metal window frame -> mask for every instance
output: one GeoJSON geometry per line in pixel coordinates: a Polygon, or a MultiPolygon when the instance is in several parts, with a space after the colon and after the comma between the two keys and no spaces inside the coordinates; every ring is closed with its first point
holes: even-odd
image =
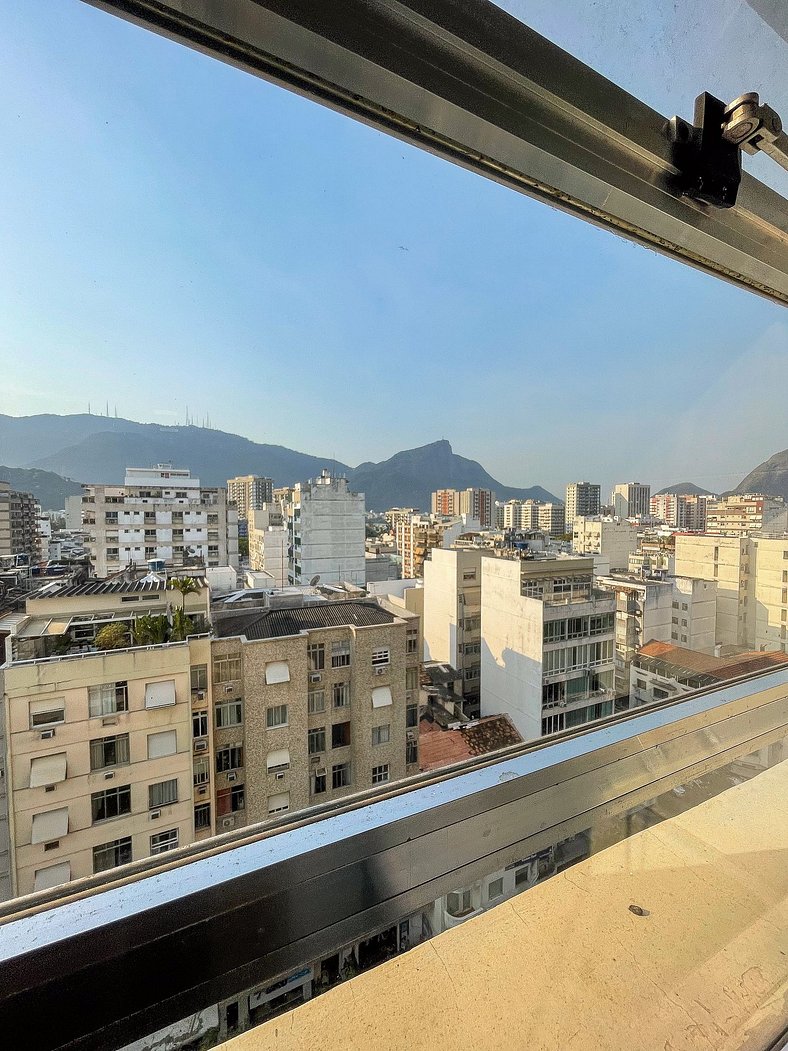
{"type": "Polygon", "coordinates": [[[96,6],[294,91],[506,185],[783,304],[788,304],[788,205],[783,197],[745,173],[734,208],[717,210],[680,195],[666,119],[487,0],[342,0],[341,4],[301,0],[85,0],[96,6]]]}

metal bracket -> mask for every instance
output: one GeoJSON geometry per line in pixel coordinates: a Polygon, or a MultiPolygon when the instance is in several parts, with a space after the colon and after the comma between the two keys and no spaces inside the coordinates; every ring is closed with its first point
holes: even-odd
{"type": "Polygon", "coordinates": [[[668,133],[673,149],[673,161],[679,172],[675,187],[678,192],[693,199],[718,208],[730,208],[735,205],[741,178],[741,155],[738,143],[730,141],[723,136],[727,108],[724,102],[705,92],[696,98],[693,125],[675,115],[668,123],[668,133]]]}

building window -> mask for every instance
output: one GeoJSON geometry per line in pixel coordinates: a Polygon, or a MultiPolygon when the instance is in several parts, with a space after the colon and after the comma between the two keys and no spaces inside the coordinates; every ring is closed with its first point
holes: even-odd
{"type": "Polygon", "coordinates": [[[214,683],[221,684],[241,679],[241,654],[229,655],[215,658],[213,664],[213,675],[214,683]]]}
{"type": "Polygon", "coordinates": [[[29,710],[30,727],[34,728],[50,726],[60,724],[65,721],[64,704],[64,698],[51,699],[30,701],[29,710]]]}
{"type": "Polygon", "coordinates": [[[93,848],[93,872],[98,873],[109,870],[132,861],[132,842],[131,837],[128,837],[100,845],[93,848]]]}
{"type": "Polygon", "coordinates": [[[200,831],[211,828],[211,803],[205,803],[194,806],[194,823],[195,831],[200,831]]]}
{"type": "Polygon", "coordinates": [[[418,726],[419,719],[418,716],[418,704],[410,704],[406,706],[406,727],[410,728],[414,728],[418,726]]]}
{"type": "Polygon", "coordinates": [[[346,682],[342,682],[333,684],[332,691],[333,708],[346,708],[350,706],[351,700],[350,683],[346,682]]]}
{"type": "Polygon", "coordinates": [[[492,901],[502,896],[503,894],[503,877],[501,877],[488,883],[488,888],[487,895],[488,901],[492,901]]]}
{"type": "Polygon", "coordinates": [[[653,692],[653,696],[655,700],[666,699],[670,697],[670,693],[664,690],[654,686],[653,692]]]}
{"type": "Polygon", "coordinates": [[[323,643],[314,643],[308,645],[307,649],[308,663],[308,668],[310,672],[318,672],[323,670],[325,666],[325,647],[323,643]]]}
{"type": "Polygon", "coordinates": [[[288,725],[288,705],[285,704],[268,707],[266,710],[266,724],[269,729],[288,725]]]}
{"type": "Polygon", "coordinates": [[[149,801],[148,806],[149,809],[154,809],[173,804],[178,802],[178,780],[177,778],[149,785],[148,790],[149,801]]]}
{"type": "Polygon", "coordinates": [[[290,794],[288,792],[274,795],[268,797],[268,814],[271,815],[289,810],[290,802],[290,794]]]}
{"type": "Polygon", "coordinates": [[[208,714],[207,710],[201,710],[192,712],[193,734],[194,739],[208,736],[208,714]]]}
{"type": "Polygon", "coordinates": [[[89,711],[90,717],[96,717],[107,716],[128,710],[128,697],[127,682],[110,683],[88,687],[89,711]]]}
{"type": "Polygon", "coordinates": [[[223,728],[241,725],[243,719],[242,706],[242,701],[239,699],[215,705],[216,721],[216,728],[223,728]]]}
{"type": "Polygon", "coordinates": [[[542,735],[546,735],[562,731],[565,727],[565,714],[562,712],[542,718],[542,735]]]}
{"type": "Polygon", "coordinates": [[[411,691],[419,689],[419,669],[416,667],[406,668],[406,690],[411,691]]]}
{"type": "Polygon", "coordinates": [[[351,776],[350,763],[337,764],[332,766],[332,789],[339,789],[351,786],[351,776]]]}
{"type": "Polygon", "coordinates": [[[147,735],[147,751],[148,759],[157,759],[176,754],[177,752],[177,731],[173,729],[147,735]]]}
{"type": "Polygon", "coordinates": [[[129,752],[129,734],[125,734],[90,740],[90,766],[93,771],[109,767],[124,765],[130,763],[129,752]]]}
{"type": "Polygon", "coordinates": [[[326,740],[325,727],[321,727],[308,730],[308,753],[311,755],[321,753],[326,750],[326,740]]]}
{"type": "Polygon", "coordinates": [[[337,723],[332,725],[332,748],[346,747],[350,745],[351,741],[351,724],[348,720],[347,722],[337,723]]]}
{"type": "Polygon", "coordinates": [[[92,823],[94,823],[131,813],[131,786],[121,786],[91,794],[92,823]]]}
{"type": "Polygon", "coordinates": [[[372,784],[375,785],[384,783],[389,781],[389,763],[372,767],[372,784]]]}
{"type": "Polygon", "coordinates": [[[372,728],[372,747],[389,743],[390,739],[390,724],[383,724],[372,728]]]}
{"type": "Polygon", "coordinates": [[[406,741],[406,764],[410,765],[418,762],[418,746],[416,741],[406,741]]]}
{"type": "Polygon", "coordinates": [[[312,775],[311,782],[311,791],[313,795],[325,793],[326,789],[326,774],[325,770],[318,770],[312,775]]]}
{"type": "Polygon", "coordinates": [[[406,635],[406,654],[414,654],[418,652],[418,630],[408,629],[406,635]]]}
{"type": "Polygon", "coordinates": [[[336,668],[350,666],[351,660],[350,641],[342,641],[331,643],[331,664],[332,668],[336,668]]]}
{"type": "Polygon", "coordinates": [[[210,778],[210,763],[208,757],[202,757],[194,760],[193,767],[193,782],[195,786],[203,785],[209,782],[210,778]]]}
{"type": "Polygon", "coordinates": [[[389,648],[377,648],[372,651],[372,667],[384,667],[390,665],[390,652],[389,648]]]}
{"type": "Polygon", "coordinates": [[[202,691],[206,691],[208,687],[207,665],[192,666],[190,672],[191,692],[202,691]]]}
{"type": "Polygon", "coordinates": [[[456,918],[467,915],[474,911],[472,903],[472,896],[470,888],[461,891],[448,893],[446,900],[446,911],[452,916],[456,918]]]}
{"type": "Polygon", "coordinates": [[[178,828],[154,834],[150,838],[150,854],[154,856],[176,848],[178,847],[179,837],[178,828]]]}
{"type": "Polygon", "coordinates": [[[290,681],[290,676],[289,665],[287,661],[273,661],[267,663],[265,667],[265,681],[267,685],[272,685],[285,683],[290,681]]]}
{"type": "Polygon", "coordinates": [[[243,766],[243,746],[230,746],[216,751],[216,771],[219,773],[239,769],[243,766]]]}
{"type": "Polygon", "coordinates": [[[325,712],[325,690],[322,688],[313,690],[311,688],[308,692],[308,714],[314,714],[325,712]]]}
{"type": "Polygon", "coordinates": [[[217,817],[223,817],[241,810],[245,808],[245,785],[236,785],[231,788],[224,789],[217,792],[217,817]]]}

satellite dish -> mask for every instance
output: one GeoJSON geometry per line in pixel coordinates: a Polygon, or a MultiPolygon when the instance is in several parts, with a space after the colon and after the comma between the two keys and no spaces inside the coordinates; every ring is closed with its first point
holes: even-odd
{"type": "Polygon", "coordinates": [[[311,578],[309,584],[310,582],[310,586],[315,586],[319,583],[320,579],[320,574],[317,574],[311,578]]]}

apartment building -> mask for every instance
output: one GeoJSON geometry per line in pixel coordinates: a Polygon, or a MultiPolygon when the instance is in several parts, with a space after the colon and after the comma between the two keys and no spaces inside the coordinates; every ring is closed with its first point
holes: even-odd
{"type": "Polygon", "coordinates": [[[650,516],[650,502],[651,496],[650,485],[637,482],[629,482],[616,485],[613,489],[611,496],[611,501],[614,515],[620,519],[650,516]]]}
{"type": "Polygon", "coordinates": [[[238,517],[236,508],[228,502],[225,488],[201,488],[199,479],[192,476],[189,470],[161,464],[153,468],[127,468],[124,486],[83,485],[83,524],[89,535],[88,548],[96,576],[103,577],[119,572],[131,563],[143,565],[151,561],[162,562],[173,569],[201,562],[207,566],[238,565],[238,517]]]}
{"type": "Polygon", "coordinates": [[[751,563],[754,563],[753,601],[748,607],[754,622],[752,630],[756,650],[781,650],[785,652],[788,648],[788,532],[782,536],[774,537],[758,536],[751,539],[751,563]]]}
{"type": "Polygon", "coordinates": [[[562,536],[566,532],[565,519],[565,508],[563,504],[557,503],[541,503],[538,508],[538,513],[537,528],[549,536],[554,538],[562,536]]]}
{"type": "Polygon", "coordinates": [[[328,470],[323,470],[319,478],[294,486],[291,499],[282,505],[289,536],[288,565],[288,584],[307,583],[316,577],[323,583],[347,581],[363,588],[365,581],[365,508],[364,495],[350,491],[347,479],[332,476],[328,470]]]}
{"type": "Polygon", "coordinates": [[[566,488],[565,515],[565,525],[567,531],[571,531],[576,517],[592,517],[600,514],[601,489],[600,484],[585,482],[570,482],[566,488]]]}
{"type": "Polygon", "coordinates": [[[527,740],[612,715],[615,691],[614,635],[615,627],[615,597],[593,587],[593,558],[539,558],[493,557],[482,558],[481,617],[482,648],[481,673],[481,715],[507,714],[523,738],[527,740]]]}
{"type": "Polygon", "coordinates": [[[464,710],[470,715],[477,713],[480,705],[481,661],[481,574],[482,548],[433,548],[424,562],[424,604],[423,629],[427,660],[449,664],[458,673],[464,710]]]}
{"type": "Polygon", "coordinates": [[[447,517],[454,517],[464,515],[477,521],[481,529],[488,529],[494,527],[495,493],[488,489],[473,487],[469,487],[463,490],[449,489],[440,489],[431,493],[431,514],[447,517]]]}
{"type": "Polygon", "coordinates": [[[615,634],[616,697],[620,699],[628,698],[630,688],[630,668],[638,650],[650,641],[672,642],[700,652],[713,653],[715,644],[716,600],[716,585],[710,581],[687,578],[673,578],[654,580],[620,577],[596,577],[595,586],[615,596],[615,634]]]}
{"type": "Polygon", "coordinates": [[[638,536],[637,528],[624,519],[595,516],[597,517],[575,516],[572,533],[572,549],[575,554],[583,556],[596,555],[599,568],[604,572],[627,571],[629,555],[637,550],[638,536]]]}
{"type": "Polygon", "coordinates": [[[249,559],[250,569],[255,572],[263,571],[270,574],[274,587],[285,587],[288,581],[289,558],[288,554],[289,540],[289,532],[280,508],[272,504],[251,511],[248,521],[249,559]]]}
{"type": "Polygon", "coordinates": [[[248,610],[216,620],[217,637],[212,643],[214,705],[228,704],[228,717],[217,720],[213,743],[217,830],[260,821],[394,781],[418,770],[418,703],[421,638],[419,618],[404,608],[387,608],[383,602],[352,600],[335,602],[323,601],[300,607],[248,610]]]}
{"type": "Polygon", "coordinates": [[[14,490],[9,482],[0,480],[0,562],[28,565],[39,560],[41,556],[39,543],[38,520],[40,509],[33,494],[14,490]]]}
{"type": "Polygon", "coordinates": [[[535,500],[522,500],[514,499],[503,503],[503,513],[502,528],[509,530],[525,531],[539,528],[539,515],[541,503],[535,500]]]}
{"type": "Polygon", "coordinates": [[[264,476],[246,475],[233,478],[227,481],[227,501],[236,505],[239,520],[249,521],[252,511],[263,509],[264,505],[273,503],[273,480],[264,476]]]}
{"type": "Polygon", "coordinates": [[[706,532],[741,538],[761,531],[782,533],[788,530],[788,509],[781,498],[774,498],[761,495],[733,495],[706,504],[706,532]]]}
{"type": "Polygon", "coordinates": [[[437,547],[449,548],[464,532],[479,528],[478,523],[464,516],[446,518],[436,515],[412,515],[407,518],[398,520],[395,540],[404,578],[419,578],[423,576],[424,562],[431,550],[437,547]]]}
{"type": "Polygon", "coordinates": [[[675,538],[675,570],[677,575],[716,582],[716,641],[719,645],[755,649],[755,619],[753,615],[755,600],[755,549],[750,537],[712,535],[708,534],[694,535],[677,534],[675,538]]]}

